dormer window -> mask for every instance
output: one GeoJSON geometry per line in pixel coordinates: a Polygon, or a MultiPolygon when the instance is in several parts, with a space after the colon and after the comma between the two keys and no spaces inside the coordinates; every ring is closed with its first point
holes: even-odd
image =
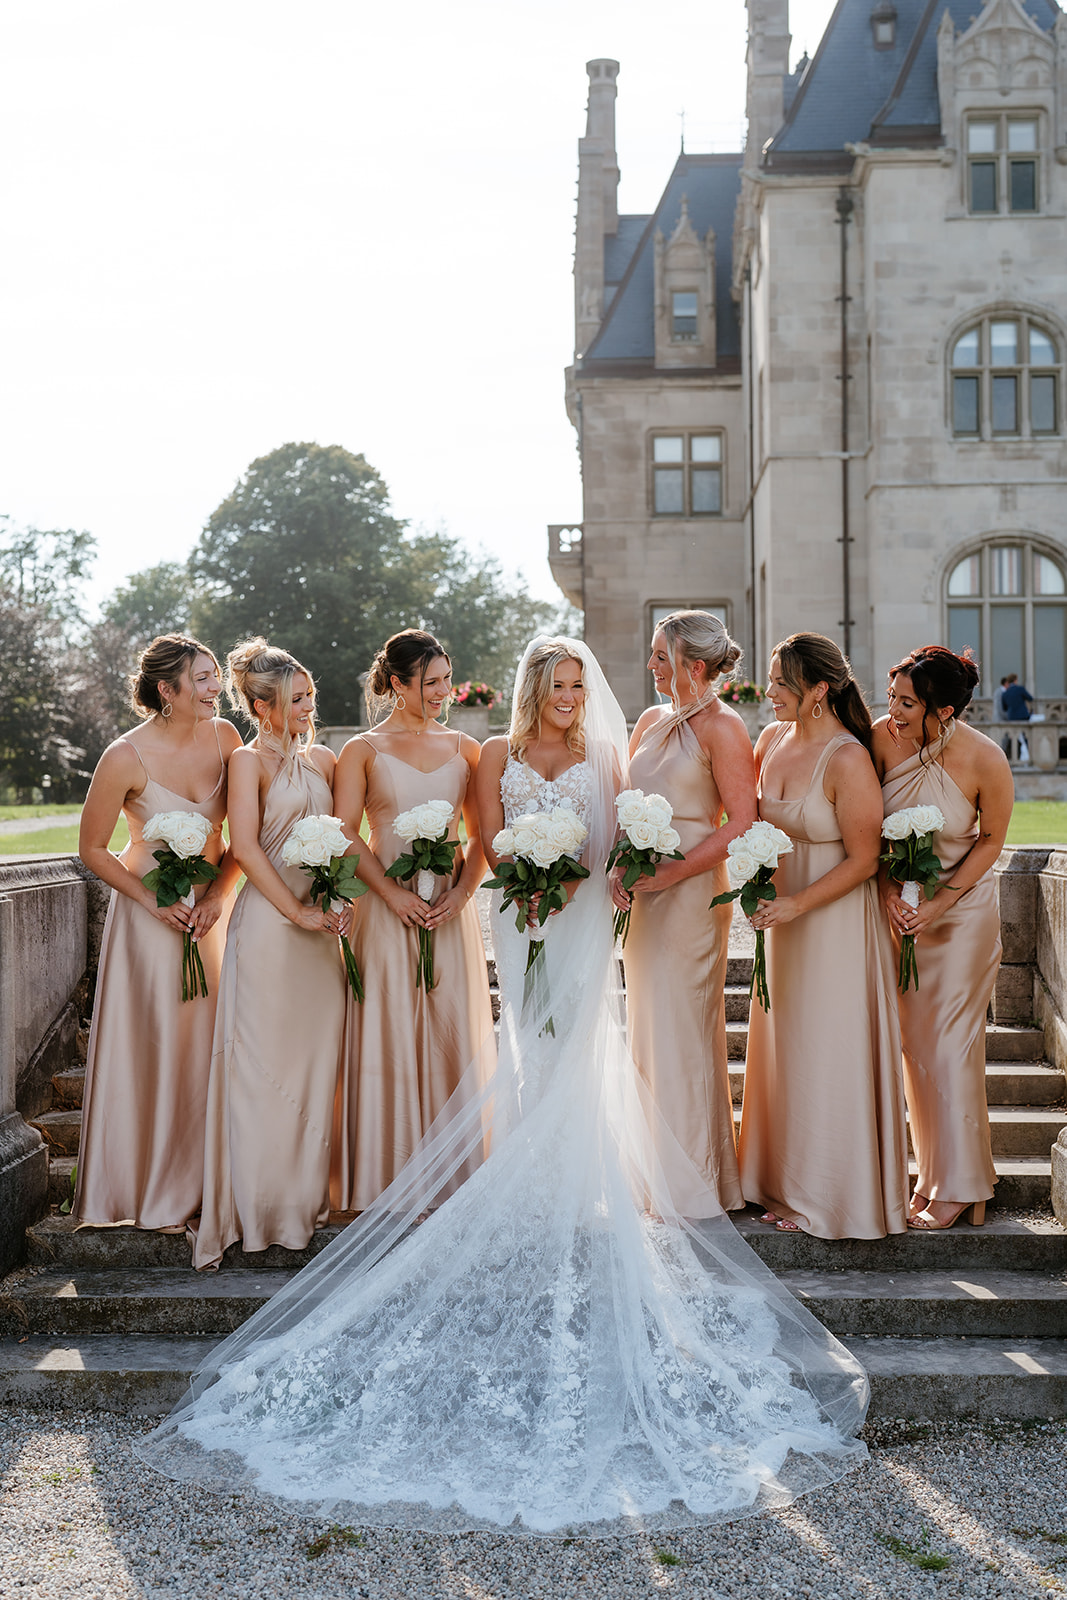
{"type": "Polygon", "coordinates": [[[698,295],[697,291],[672,291],[672,307],[671,336],[672,342],[695,342],[697,337],[698,295]]]}
{"type": "Polygon", "coordinates": [[[984,114],[971,118],[967,125],[968,201],[971,214],[1032,213],[1039,209],[1038,178],[1039,144],[1039,122],[1036,116],[984,114]]]}
{"type": "Polygon", "coordinates": [[[897,12],[895,6],[890,3],[877,4],[870,16],[874,45],[876,49],[885,50],[892,48],[895,43],[897,12]]]}

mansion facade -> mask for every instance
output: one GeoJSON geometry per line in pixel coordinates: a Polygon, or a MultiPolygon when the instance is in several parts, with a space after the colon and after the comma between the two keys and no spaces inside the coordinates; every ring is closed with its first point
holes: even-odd
{"type": "Polygon", "coordinates": [[[748,144],[739,155],[681,153],[652,216],[619,214],[615,141],[616,61],[590,61],[587,133],[580,143],[575,265],[575,358],[567,373],[567,408],[578,435],[583,487],[582,524],[549,528],[551,566],[561,590],[585,612],[585,633],[631,718],[653,697],[644,659],[656,618],[683,605],[715,610],[745,649],[744,672],[763,682],[770,647],[799,628],[838,639],[874,700],[883,699],[886,669],[919,643],[972,646],[982,665],[981,697],[988,702],[999,679],[1015,671],[1059,722],[1067,699],[1067,444],[1063,366],[1067,349],[1067,16],[1048,0],[840,0],[815,54],[789,73],[788,0],[748,0],[748,144]]]}

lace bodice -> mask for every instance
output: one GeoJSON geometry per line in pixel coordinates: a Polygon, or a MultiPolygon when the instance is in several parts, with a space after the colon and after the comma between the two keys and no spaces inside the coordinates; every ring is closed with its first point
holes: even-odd
{"type": "Polygon", "coordinates": [[[551,811],[558,806],[570,807],[588,827],[593,796],[592,772],[587,762],[582,761],[569,768],[554,780],[545,779],[532,768],[509,754],[501,780],[501,792],[506,826],[510,827],[518,817],[533,812],[551,811]]]}

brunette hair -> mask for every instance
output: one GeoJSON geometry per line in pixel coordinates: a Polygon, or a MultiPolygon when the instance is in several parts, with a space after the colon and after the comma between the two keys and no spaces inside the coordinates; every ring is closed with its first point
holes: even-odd
{"type": "Polygon", "coordinates": [[[420,700],[426,671],[433,660],[442,657],[452,666],[447,651],[431,633],[416,629],[405,629],[389,638],[375,656],[365,682],[365,696],[369,717],[372,725],[385,713],[393,694],[391,679],[396,675],[406,686],[417,675],[419,680],[420,700]]]}
{"type": "Polygon", "coordinates": [[[699,610],[678,610],[656,623],[653,633],[662,632],[672,656],[672,691],[675,685],[677,660],[679,655],[684,663],[705,662],[707,687],[717,692],[732,675],[744,652],[729,635],[722,621],[710,613],[699,610]]]}
{"type": "Polygon", "coordinates": [[[889,670],[888,677],[892,683],[901,672],[910,678],[915,694],[924,707],[922,749],[928,744],[926,717],[932,715],[937,722],[941,707],[951,706],[953,716],[959,717],[969,704],[980,679],[979,666],[970,648],[959,655],[942,645],[933,644],[917,648],[889,670]]]}
{"type": "Polygon", "coordinates": [[[314,719],[310,718],[307,736],[295,746],[288,727],[292,704],[292,686],[295,675],[301,672],[306,678],[310,691],[314,696],[314,682],[309,671],[289,653],[258,636],[237,644],[227,656],[227,689],[232,705],[256,731],[259,746],[277,751],[287,760],[292,760],[297,749],[307,750],[314,741],[314,719]],[[273,718],[269,718],[269,727],[265,728],[255,708],[256,700],[267,703],[278,715],[279,726],[275,727],[273,718]]]}
{"type": "MultiPolygon", "coordinates": [[[[516,760],[521,760],[528,745],[539,734],[543,713],[551,696],[555,671],[562,662],[573,659],[584,670],[582,659],[575,653],[574,641],[561,637],[541,640],[530,652],[522,679],[516,686],[511,723],[508,736],[510,752],[516,760]]],[[[564,742],[579,760],[585,755],[584,721],[585,707],[583,698],[577,708],[577,714],[564,734],[564,742]]]]}
{"type": "Polygon", "coordinates": [[[872,739],[872,723],[870,713],[847,659],[834,641],[818,633],[796,633],[775,646],[772,655],[777,655],[783,680],[791,691],[800,696],[821,681],[828,685],[826,700],[835,717],[870,751],[872,739]]]}
{"type": "Polygon", "coordinates": [[[162,715],[165,702],[159,691],[160,684],[165,684],[177,693],[182,672],[201,654],[209,657],[219,672],[219,664],[212,650],[195,639],[176,632],[154,638],[141,654],[136,671],[129,677],[129,689],[132,709],[142,720],[154,715],[162,715]]]}

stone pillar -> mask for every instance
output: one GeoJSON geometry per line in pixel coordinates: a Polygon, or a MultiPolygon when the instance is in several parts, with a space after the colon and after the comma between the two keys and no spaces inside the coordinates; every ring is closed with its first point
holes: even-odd
{"type": "Polygon", "coordinates": [[[620,63],[606,58],[588,61],[589,91],[586,134],[579,142],[579,176],[575,247],[575,357],[584,353],[598,331],[603,314],[604,268],[604,235],[618,232],[617,192],[619,175],[615,145],[615,117],[616,81],[620,63]]]}

